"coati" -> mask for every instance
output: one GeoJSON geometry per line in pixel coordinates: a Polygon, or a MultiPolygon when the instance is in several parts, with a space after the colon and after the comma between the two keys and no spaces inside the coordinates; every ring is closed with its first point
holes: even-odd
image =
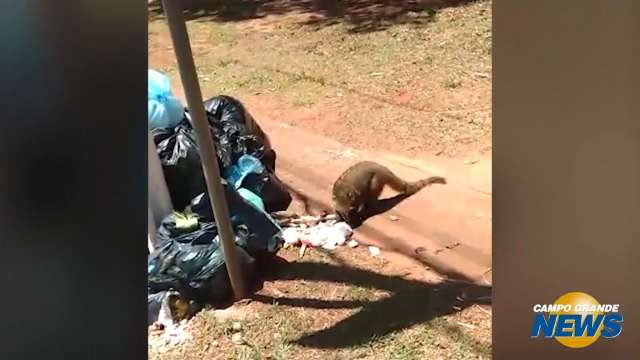
{"type": "Polygon", "coordinates": [[[357,163],[346,170],[335,182],[332,189],[333,197],[332,196],[334,210],[343,220],[353,226],[359,226],[362,221],[363,212],[375,205],[385,185],[405,196],[411,196],[423,188],[432,184],[446,184],[446,179],[438,176],[431,177],[413,182],[404,181],[387,168],[377,163],[370,161],[363,161],[357,163]]]}

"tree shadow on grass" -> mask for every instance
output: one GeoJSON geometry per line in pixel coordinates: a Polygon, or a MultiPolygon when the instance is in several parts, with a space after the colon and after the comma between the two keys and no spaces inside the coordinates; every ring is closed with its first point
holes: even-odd
{"type": "MultiPolygon", "coordinates": [[[[297,14],[306,15],[303,24],[320,27],[343,23],[349,26],[349,32],[361,33],[372,32],[386,29],[394,25],[411,23],[422,24],[431,21],[433,17],[440,9],[465,5],[478,0],[316,0],[190,0],[183,0],[187,20],[226,22],[232,22],[263,18],[269,15],[278,15],[297,14]]],[[[163,16],[161,2],[154,1],[149,5],[151,18],[156,19],[163,16]]]]}
{"type": "Polygon", "coordinates": [[[281,279],[319,281],[327,281],[390,291],[391,296],[378,300],[327,300],[307,298],[275,297],[257,294],[252,297],[254,301],[269,303],[277,302],[281,306],[303,307],[319,309],[360,308],[358,312],[325,329],[301,337],[291,342],[306,347],[329,349],[345,348],[368,343],[372,340],[412,326],[428,322],[438,317],[456,312],[474,304],[491,304],[491,287],[451,281],[434,285],[395,276],[390,276],[352,267],[313,262],[294,262],[279,265],[275,276],[281,279]]]}

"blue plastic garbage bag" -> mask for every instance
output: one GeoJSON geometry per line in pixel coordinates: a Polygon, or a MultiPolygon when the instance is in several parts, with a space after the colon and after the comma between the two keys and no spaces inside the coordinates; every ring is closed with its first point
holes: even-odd
{"type": "Polygon", "coordinates": [[[265,208],[263,200],[257,195],[249,190],[248,190],[244,188],[241,188],[237,190],[240,195],[248,202],[255,206],[258,209],[264,212],[265,208]]]}
{"type": "Polygon", "coordinates": [[[170,81],[165,75],[153,70],[148,70],[148,119],[150,129],[174,127],[180,123],[184,115],[184,108],[179,100],[175,97],[171,91],[171,85],[170,81]]]}
{"type": "Polygon", "coordinates": [[[260,160],[253,156],[244,154],[240,157],[235,165],[232,165],[224,169],[225,173],[224,176],[236,189],[240,189],[245,178],[250,174],[256,174],[260,175],[265,171],[265,167],[263,165],[260,160]]]}

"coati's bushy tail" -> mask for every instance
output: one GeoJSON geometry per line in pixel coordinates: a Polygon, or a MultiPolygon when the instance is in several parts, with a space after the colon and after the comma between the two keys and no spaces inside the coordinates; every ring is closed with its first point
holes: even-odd
{"type": "Polygon", "coordinates": [[[446,178],[438,176],[435,176],[424,179],[415,182],[407,183],[405,193],[409,195],[417,192],[425,187],[429,186],[433,184],[446,184],[446,178]]]}

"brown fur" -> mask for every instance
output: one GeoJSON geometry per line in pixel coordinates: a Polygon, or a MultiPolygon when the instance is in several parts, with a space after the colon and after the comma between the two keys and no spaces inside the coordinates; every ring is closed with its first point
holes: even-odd
{"type": "Polygon", "coordinates": [[[387,168],[377,163],[370,161],[364,161],[355,164],[345,171],[336,181],[333,186],[333,204],[335,212],[347,222],[355,222],[354,216],[359,216],[365,208],[372,206],[377,201],[385,186],[388,186],[403,195],[409,196],[432,184],[446,184],[446,180],[442,177],[436,176],[412,182],[408,182],[400,178],[387,168]]]}

